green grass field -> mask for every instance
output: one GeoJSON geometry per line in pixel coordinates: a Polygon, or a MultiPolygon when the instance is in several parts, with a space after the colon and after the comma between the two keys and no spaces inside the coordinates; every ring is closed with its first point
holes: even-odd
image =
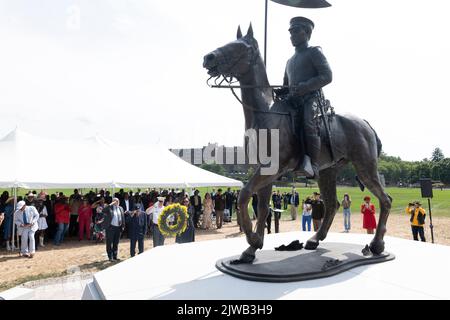
{"type": "MultiPolygon", "coordinates": [[[[405,208],[409,202],[417,200],[421,201],[424,208],[428,211],[427,199],[421,199],[421,193],[419,188],[386,188],[387,193],[393,198],[392,211],[393,214],[403,214],[405,208]]],[[[432,214],[436,216],[445,216],[450,217],[450,190],[445,190],[434,189],[433,192],[434,197],[432,200],[432,214]]],[[[352,212],[359,212],[359,207],[363,200],[362,200],[365,195],[370,195],[374,200],[374,196],[369,192],[361,192],[359,188],[347,187],[338,187],[337,193],[339,201],[341,201],[345,192],[349,194],[352,200],[352,212]]],[[[296,190],[299,192],[301,200],[310,195],[315,191],[319,191],[317,187],[313,188],[298,187],[296,190]]],[[[211,192],[213,188],[201,187],[203,188],[198,188],[202,196],[207,192],[211,192]]],[[[71,195],[74,189],[60,189],[53,192],[62,191],[66,195],[71,195]]],[[[284,192],[290,192],[291,188],[278,188],[274,187],[273,190],[284,192]]],[[[28,190],[20,189],[18,194],[24,196],[28,190]]],[[[377,208],[378,206],[378,202],[375,198],[374,202],[377,208]]],[[[0,189],[0,194],[5,189],[0,189]]],[[[225,191],[227,188],[221,188],[225,191]]],[[[287,211],[283,216],[288,214],[287,211]]],[[[89,190],[84,190],[82,191],[86,192],[89,190]]],[[[11,193],[10,189],[7,190],[11,193]]]]}
{"type": "MultiPolygon", "coordinates": [[[[415,201],[417,200],[422,202],[422,206],[428,211],[428,204],[427,199],[422,199],[420,188],[386,188],[386,191],[393,199],[391,214],[404,214],[404,211],[409,202],[415,201]]],[[[443,216],[450,217],[450,189],[445,190],[433,189],[433,199],[431,200],[432,212],[433,216],[443,216]]],[[[359,188],[353,187],[338,187],[337,192],[338,200],[342,201],[344,194],[348,193],[352,200],[351,212],[359,212],[359,208],[363,201],[364,196],[369,195],[377,208],[379,207],[378,200],[369,191],[361,192],[359,188]]],[[[315,191],[319,191],[318,187],[312,188],[301,187],[296,189],[299,193],[300,199],[304,199],[315,191]]],[[[273,190],[282,192],[290,192],[292,188],[278,188],[274,187],[273,190]]],[[[210,190],[213,188],[198,188],[202,193],[206,190],[210,190]]],[[[288,211],[282,214],[284,216],[289,214],[288,211]]]]}

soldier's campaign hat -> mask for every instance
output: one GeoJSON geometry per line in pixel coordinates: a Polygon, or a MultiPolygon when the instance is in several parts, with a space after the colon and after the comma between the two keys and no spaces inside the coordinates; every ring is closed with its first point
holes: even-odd
{"type": "Polygon", "coordinates": [[[314,22],[309,19],[304,17],[298,16],[299,17],[295,17],[290,20],[290,26],[289,31],[294,28],[297,27],[305,27],[303,26],[309,27],[312,31],[314,28],[314,22]]]}

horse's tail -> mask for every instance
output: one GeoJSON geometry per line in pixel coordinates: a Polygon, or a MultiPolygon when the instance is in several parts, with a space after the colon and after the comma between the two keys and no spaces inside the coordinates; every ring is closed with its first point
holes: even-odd
{"type": "Polygon", "coordinates": [[[376,132],[373,128],[369,123],[367,120],[364,120],[371,129],[375,135],[377,146],[377,157],[379,158],[381,154],[382,148],[382,143],[378,136],[376,132]]]}

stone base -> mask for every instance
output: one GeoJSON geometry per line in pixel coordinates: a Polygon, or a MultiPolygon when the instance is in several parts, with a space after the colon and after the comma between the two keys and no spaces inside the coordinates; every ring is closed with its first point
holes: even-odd
{"type": "MultiPolygon", "coordinates": [[[[450,246],[446,246],[385,236],[386,249],[396,254],[393,261],[360,266],[332,276],[305,281],[287,282],[260,282],[244,280],[221,272],[215,266],[218,260],[240,254],[248,245],[245,237],[241,237],[161,246],[145,251],[144,253],[123,261],[95,274],[89,288],[86,287],[84,298],[114,300],[145,300],[149,299],[166,300],[215,300],[225,302],[229,300],[296,300],[296,301],[337,299],[348,300],[395,300],[402,299],[409,300],[450,299],[450,279],[448,275],[450,268],[450,246]],[[418,270],[433,270],[426,273],[426,281],[418,281],[418,270]]],[[[319,250],[328,248],[328,244],[336,243],[353,244],[359,249],[354,253],[359,255],[364,246],[373,240],[373,234],[335,233],[331,232],[319,246],[319,250]]],[[[288,244],[295,240],[305,243],[315,233],[298,231],[286,233],[270,234],[265,236],[263,250],[270,250],[282,244],[288,244]]],[[[281,254],[302,254],[307,256],[315,252],[302,250],[297,252],[277,252],[281,254]]],[[[257,257],[259,262],[262,251],[258,252],[257,257]]]]}
{"type": "Polygon", "coordinates": [[[268,250],[258,251],[256,254],[256,258],[253,264],[230,264],[230,261],[237,260],[241,256],[234,256],[216,261],[216,268],[226,274],[242,279],[263,282],[288,282],[301,281],[329,277],[353,268],[364,265],[385,262],[395,259],[395,256],[385,251],[380,255],[372,255],[364,256],[362,252],[363,246],[356,244],[329,242],[324,242],[315,250],[283,251],[268,250]]]}

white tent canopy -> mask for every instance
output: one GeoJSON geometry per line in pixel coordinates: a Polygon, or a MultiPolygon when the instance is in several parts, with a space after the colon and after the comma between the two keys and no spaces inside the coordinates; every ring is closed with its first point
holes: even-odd
{"type": "Polygon", "coordinates": [[[98,136],[86,138],[67,140],[43,138],[15,129],[0,140],[0,188],[52,189],[57,188],[104,188],[171,187],[182,188],[187,187],[220,186],[227,187],[242,186],[242,182],[215,174],[192,165],[179,158],[167,149],[159,145],[139,146],[128,146],[109,141],[98,136]]]}

